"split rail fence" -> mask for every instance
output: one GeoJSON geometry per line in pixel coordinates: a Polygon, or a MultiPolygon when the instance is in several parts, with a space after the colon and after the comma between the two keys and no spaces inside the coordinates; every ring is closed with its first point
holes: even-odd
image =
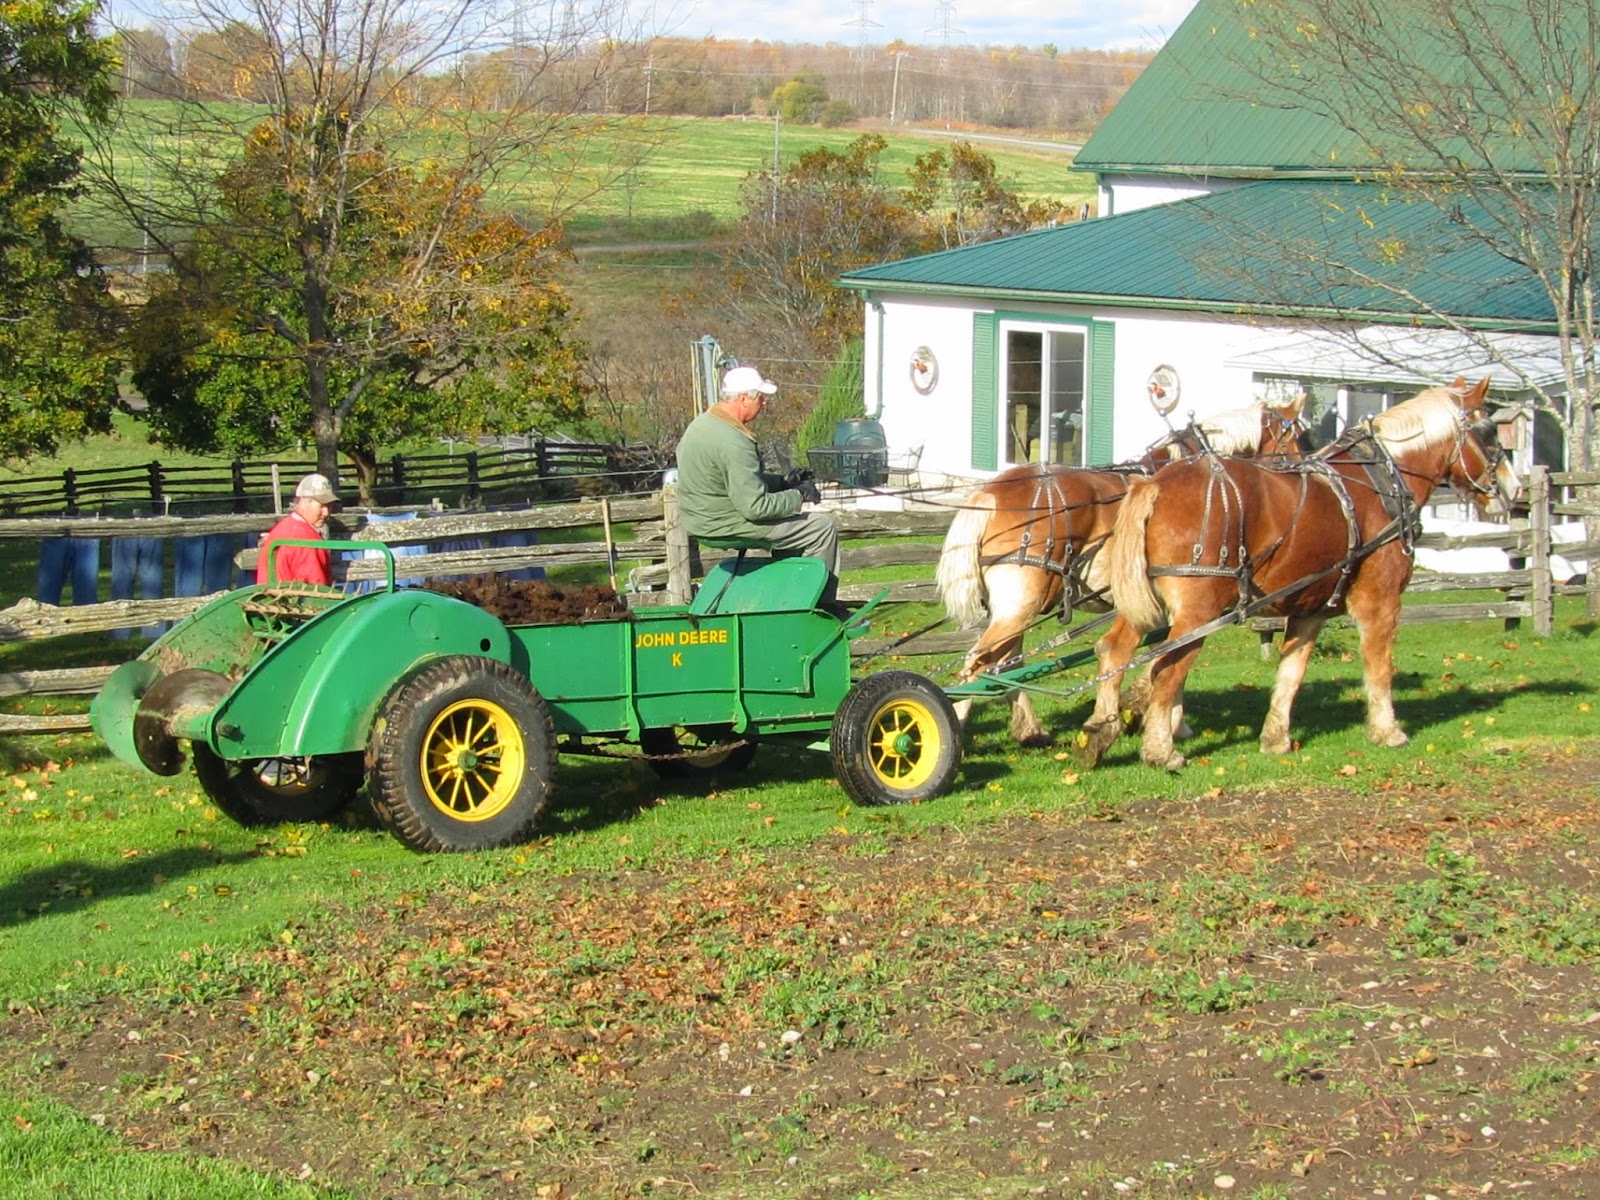
{"type": "MultiPolygon", "coordinates": [[[[634,606],[688,602],[698,567],[708,567],[728,552],[695,550],[677,518],[674,492],[670,489],[653,494],[551,504],[512,511],[479,511],[385,520],[348,529],[345,536],[384,542],[401,553],[396,572],[404,578],[436,579],[490,572],[547,571],[576,566],[604,565],[613,576],[627,563],[627,601],[634,606]],[[549,536],[570,537],[575,532],[585,540],[548,540],[549,536]]],[[[1600,473],[1551,473],[1536,467],[1528,481],[1527,514],[1495,532],[1465,536],[1423,535],[1418,545],[1438,550],[1495,548],[1524,565],[1512,570],[1470,576],[1418,571],[1409,586],[1412,593],[1500,592],[1500,599],[1406,604],[1403,622],[1498,619],[1510,622],[1530,621],[1536,635],[1551,632],[1557,595],[1588,594],[1592,612],[1600,599],[1593,577],[1580,584],[1557,585],[1550,570],[1553,519],[1600,516],[1600,473]]],[[[838,513],[843,541],[840,598],[861,603],[888,587],[887,605],[939,603],[931,571],[959,499],[911,503],[904,511],[846,510],[838,513]],[[862,572],[891,567],[928,568],[889,583],[859,581],[862,572]]],[[[44,640],[85,633],[149,628],[190,615],[214,594],[59,606],[26,599],[0,612],[0,643],[44,640]]],[[[0,539],[107,538],[189,538],[229,534],[252,545],[271,519],[250,513],[192,517],[0,519],[0,539]]],[[[113,668],[109,667],[0,672],[0,697],[93,694],[113,668]]],[[[858,657],[891,651],[899,657],[960,655],[974,642],[977,631],[944,629],[925,632],[902,642],[888,636],[868,636],[851,643],[858,657]]],[[[0,714],[0,733],[86,730],[83,715],[0,714]]],[[[384,566],[378,559],[352,559],[338,567],[347,584],[380,580],[384,566]]],[[[1581,542],[1554,547],[1567,558],[1593,561],[1600,553],[1600,544],[1581,542]]],[[[255,550],[246,547],[231,560],[236,569],[254,570],[255,550]]],[[[1266,641],[1281,623],[1263,619],[1251,623],[1266,641]]]]}
{"type": "MultiPolygon", "coordinates": [[[[382,506],[428,505],[435,499],[448,508],[537,500],[584,487],[582,479],[608,478],[619,492],[650,486],[666,464],[652,447],[519,439],[515,445],[474,448],[459,452],[404,456],[397,454],[378,462],[373,492],[382,506]]],[[[279,498],[303,475],[317,469],[314,459],[296,459],[195,466],[167,466],[157,461],[133,467],[65,470],[59,474],[6,481],[0,500],[0,517],[22,517],[61,513],[122,517],[144,514],[269,513],[276,510],[279,498]]]]}

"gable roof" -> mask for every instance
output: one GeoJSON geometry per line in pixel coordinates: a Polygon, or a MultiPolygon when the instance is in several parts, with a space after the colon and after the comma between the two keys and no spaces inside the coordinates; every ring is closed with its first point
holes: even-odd
{"type": "Polygon", "coordinates": [[[1403,198],[1376,184],[1332,181],[1260,182],[1196,198],[857,270],[840,277],[839,286],[867,292],[956,295],[984,301],[1022,300],[1089,303],[1108,306],[1431,324],[1430,311],[1490,329],[1553,332],[1553,308],[1537,280],[1469,235],[1485,214],[1465,212],[1459,222],[1430,203],[1403,198]]]}
{"type": "MultiPolygon", "coordinates": [[[[1278,70],[1297,76],[1313,64],[1275,62],[1269,36],[1255,36],[1270,10],[1249,0],[1201,0],[1095,131],[1075,159],[1074,168],[1101,173],[1170,174],[1203,178],[1354,178],[1378,165],[1363,140],[1286,90],[1278,92],[1265,82],[1278,70]]],[[[1384,27],[1373,35],[1397,43],[1396,62],[1404,62],[1413,77],[1487,112],[1520,105],[1514,94],[1485,84],[1480,65],[1460,50],[1461,30],[1441,25],[1438,4],[1416,0],[1387,0],[1372,14],[1384,27]]],[[[1459,15],[1466,24],[1493,16],[1493,55],[1531,64],[1549,63],[1552,52],[1545,40],[1558,39],[1559,29],[1535,29],[1537,17],[1515,5],[1472,5],[1459,15]]],[[[1359,98],[1363,87],[1401,87],[1377,76],[1358,77],[1354,72],[1321,80],[1312,91],[1330,110],[1360,120],[1375,113],[1372,101],[1359,98]]],[[[1508,135],[1490,139],[1497,167],[1511,172],[1542,174],[1536,153],[1524,139],[1508,135]]],[[[1536,89],[1551,66],[1532,67],[1528,85],[1536,89]]],[[[1361,61],[1355,71],[1396,72],[1396,64],[1380,67],[1361,61]]],[[[1564,19],[1581,22],[1586,5],[1572,4],[1564,19]]],[[[1541,98],[1528,96],[1528,108],[1537,110],[1541,98]]],[[[1469,162],[1477,156],[1461,148],[1469,162]]]]}

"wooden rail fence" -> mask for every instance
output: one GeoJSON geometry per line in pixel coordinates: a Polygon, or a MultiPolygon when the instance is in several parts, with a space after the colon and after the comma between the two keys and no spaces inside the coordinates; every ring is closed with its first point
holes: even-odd
{"type": "MultiPolygon", "coordinates": [[[[655,486],[664,462],[653,448],[534,439],[519,447],[472,448],[457,452],[410,456],[394,455],[378,464],[375,492],[381,506],[426,505],[436,498],[450,508],[488,502],[501,503],[547,498],[552,493],[591,485],[625,493],[655,486]]],[[[304,458],[194,466],[168,466],[156,461],[133,467],[66,470],[57,475],[8,480],[0,500],[0,517],[18,517],[69,514],[133,515],[139,513],[272,513],[300,476],[317,469],[314,460],[304,458]]]]}

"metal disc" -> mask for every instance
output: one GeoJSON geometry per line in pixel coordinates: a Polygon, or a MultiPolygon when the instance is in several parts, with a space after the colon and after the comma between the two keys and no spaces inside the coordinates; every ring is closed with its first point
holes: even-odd
{"type": "Polygon", "coordinates": [[[169,776],[177,774],[183,769],[184,758],[177,739],[170,731],[172,716],[183,711],[204,711],[215,707],[233,687],[227,677],[217,672],[196,668],[185,668],[161,677],[145,691],[134,719],[134,746],[140,760],[147,769],[158,775],[169,776]]]}

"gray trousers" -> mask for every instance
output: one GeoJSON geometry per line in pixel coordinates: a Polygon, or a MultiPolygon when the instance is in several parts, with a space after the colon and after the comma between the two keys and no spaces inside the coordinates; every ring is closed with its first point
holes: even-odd
{"type": "Polygon", "coordinates": [[[760,537],[772,546],[775,558],[795,556],[815,557],[823,561],[836,585],[839,559],[839,537],[837,525],[831,515],[821,512],[809,512],[762,525],[760,537]]]}

